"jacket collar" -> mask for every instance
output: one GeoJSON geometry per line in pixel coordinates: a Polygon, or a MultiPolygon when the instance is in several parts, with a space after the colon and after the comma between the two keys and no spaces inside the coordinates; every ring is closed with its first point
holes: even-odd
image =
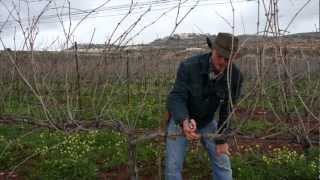
{"type": "Polygon", "coordinates": [[[204,58],[201,58],[200,61],[201,68],[200,73],[202,75],[208,75],[209,73],[209,62],[211,59],[211,52],[209,53],[204,54],[204,58]]]}

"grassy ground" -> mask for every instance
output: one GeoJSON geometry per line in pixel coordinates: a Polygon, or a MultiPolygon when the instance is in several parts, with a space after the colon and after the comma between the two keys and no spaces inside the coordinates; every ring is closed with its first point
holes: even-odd
{"type": "MultiPolygon", "coordinates": [[[[112,172],[113,168],[118,167],[127,163],[126,138],[118,133],[107,131],[93,131],[86,133],[82,133],[66,134],[57,132],[53,132],[43,129],[32,129],[29,127],[6,125],[0,127],[0,170],[6,172],[14,170],[20,176],[27,179],[96,179],[98,173],[112,172]]],[[[320,151],[319,147],[310,149],[306,152],[298,152],[285,147],[272,149],[269,153],[262,153],[258,146],[254,148],[248,148],[245,153],[232,155],[232,163],[235,179],[316,179],[319,172],[319,155],[320,151]]],[[[150,176],[155,177],[159,166],[156,160],[160,158],[163,162],[163,154],[164,148],[163,143],[153,141],[149,141],[138,145],[138,157],[141,176],[150,176]]],[[[186,160],[184,172],[185,177],[192,179],[208,179],[210,176],[210,166],[207,154],[201,146],[192,146],[189,150],[186,160]]]]}
{"type": "MultiPolygon", "coordinates": [[[[80,133],[66,133],[23,125],[1,124],[0,129],[0,171],[7,172],[14,171],[21,177],[28,179],[96,179],[98,174],[113,172],[113,168],[125,166],[128,160],[126,137],[116,132],[107,129],[80,133]]],[[[41,122],[46,122],[48,115],[56,121],[77,120],[89,121],[97,118],[102,119],[113,119],[120,120],[129,127],[142,128],[158,128],[165,110],[166,95],[172,85],[172,81],[155,81],[146,85],[142,83],[131,83],[129,87],[126,83],[108,84],[102,86],[82,85],[80,91],[80,98],[78,98],[74,85],[70,87],[53,85],[55,87],[45,87],[39,88],[38,92],[49,112],[44,111],[40,101],[22,83],[10,84],[10,91],[3,91],[5,95],[1,96],[0,111],[0,117],[24,117],[41,122]]],[[[247,149],[246,153],[234,154],[232,160],[234,175],[235,179],[316,179],[319,174],[319,146],[304,152],[299,152],[285,147],[271,150],[267,153],[260,151],[259,148],[247,149]]],[[[150,141],[138,145],[138,163],[141,175],[155,177],[164,158],[164,147],[163,142],[150,141]]],[[[184,175],[190,179],[208,179],[210,175],[209,161],[204,149],[197,147],[191,148],[187,157],[184,171],[184,175]]],[[[251,109],[255,107],[270,111],[283,112],[283,99],[281,99],[281,90],[270,87],[266,93],[271,97],[260,96],[258,92],[254,94],[240,104],[241,108],[251,109]]],[[[251,118],[241,125],[240,131],[246,134],[259,136],[264,134],[266,130],[275,125],[262,119],[251,118]]],[[[289,97],[287,110],[289,113],[306,112],[298,97],[289,97]]],[[[298,86],[301,96],[307,100],[307,95],[316,93],[308,89],[304,91],[304,80],[298,86]]],[[[319,107],[316,100],[309,104],[311,109],[319,107]]],[[[246,90],[254,86],[247,84],[246,90]]],[[[277,82],[270,82],[271,86],[277,82]]],[[[235,123],[236,127],[240,124],[235,123]]]]}

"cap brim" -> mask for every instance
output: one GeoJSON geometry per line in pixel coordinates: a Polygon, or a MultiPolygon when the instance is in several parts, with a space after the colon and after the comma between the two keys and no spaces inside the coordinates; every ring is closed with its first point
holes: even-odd
{"type": "Polygon", "coordinates": [[[209,48],[212,49],[212,42],[210,38],[208,37],[206,37],[206,41],[209,48]]]}

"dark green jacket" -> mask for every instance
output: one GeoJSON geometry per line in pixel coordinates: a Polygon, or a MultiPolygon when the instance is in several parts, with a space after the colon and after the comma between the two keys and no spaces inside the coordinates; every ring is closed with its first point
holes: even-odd
{"type": "MultiPolygon", "coordinates": [[[[220,108],[218,124],[219,129],[223,124],[223,133],[230,125],[230,123],[225,122],[231,110],[229,99],[227,80],[227,69],[219,80],[209,80],[209,60],[211,57],[211,53],[208,53],[192,57],[181,63],[178,69],[176,80],[174,86],[167,99],[167,107],[170,114],[176,123],[177,124],[181,125],[183,120],[187,118],[194,119],[197,123],[197,128],[201,129],[203,127],[213,120],[215,112],[220,108]]],[[[239,69],[232,63],[231,70],[231,94],[233,105],[239,97],[243,79],[239,69]]],[[[215,142],[218,143],[224,143],[224,140],[215,142]]]]}

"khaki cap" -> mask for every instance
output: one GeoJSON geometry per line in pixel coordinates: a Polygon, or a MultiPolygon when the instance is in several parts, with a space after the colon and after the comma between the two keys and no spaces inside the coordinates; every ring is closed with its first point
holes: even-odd
{"type": "Polygon", "coordinates": [[[230,56],[232,50],[233,55],[238,49],[238,47],[239,41],[237,36],[233,36],[233,35],[229,33],[225,33],[221,32],[222,33],[218,33],[217,37],[216,37],[212,46],[212,48],[216,49],[223,57],[228,59],[230,56]],[[233,45],[232,47],[232,43],[233,41],[233,45]]]}

